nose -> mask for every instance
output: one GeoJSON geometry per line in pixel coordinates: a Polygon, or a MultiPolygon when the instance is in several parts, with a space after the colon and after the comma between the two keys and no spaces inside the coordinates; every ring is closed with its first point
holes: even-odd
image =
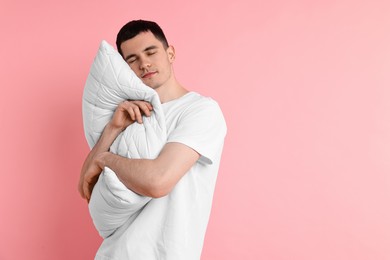
{"type": "Polygon", "coordinates": [[[139,67],[140,70],[144,70],[150,68],[151,64],[149,59],[145,58],[141,58],[140,60],[139,67]]]}

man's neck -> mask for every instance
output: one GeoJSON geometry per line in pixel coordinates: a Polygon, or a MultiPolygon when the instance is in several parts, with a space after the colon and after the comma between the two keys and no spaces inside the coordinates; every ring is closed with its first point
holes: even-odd
{"type": "Polygon", "coordinates": [[[168,87],[169,86],[163,86],[155,90],[158,93],[161,103],[165,103],[179,98],[188,93],[188,90],[181,86],[176,80],[173,84],[168,87]]]}

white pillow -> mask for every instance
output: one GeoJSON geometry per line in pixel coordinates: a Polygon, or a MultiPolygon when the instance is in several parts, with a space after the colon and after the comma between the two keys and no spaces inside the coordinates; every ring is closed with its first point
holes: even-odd
{"type": "MultiPolygon", "coordinates": [[[[129,158],[142,158],[151,159],[156,158],[167,139],[166,134],[165,118],[158,95],[154,90],[144,84],[135,74],[117,51],[103,40],[92,65],[85,85],[82,103],[84,128],[86,139],[91,149],[96,144],[105,126],[110,120],[118,104],[125,100],[144,100],[150,102],[154,108],[151,117],[143,117],[143,124],[134,123],[118,136],[110,148],[110,152],[129,158]]],[[[141,196],[128,189],[117,177],[112,170],[105,168],[93,190],[89,206],[90,213],[94,223],[101,236],[105,238],[109,236],[125,223],[131,221],[136,217],[137,213],[151,198],[141,196]]]]}
{"type": "MultiPolygon", "coordinates": [[[[142,100],[149,101],[153,106],[154,114],[157,118],[157,122],[160,124],[165,121],[158,95],[154,90],[144,84],[135,74],[117,51],[109,44],[104,39],[101,43],[97,54],[92,65],[85,85],[83,97],[83,111],[84,129],[88,143],[91,148],[95,145],[106,124],[108,123],[119,103],[125,100],[142,100]]],[[[161,129],[166,126],[160,125],[161,129]]]]}

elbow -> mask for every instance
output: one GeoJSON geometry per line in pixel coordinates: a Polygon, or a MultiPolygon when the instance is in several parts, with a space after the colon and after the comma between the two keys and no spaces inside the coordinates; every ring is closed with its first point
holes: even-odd
{"type": "Polygon", "coordinates": [[[154,198],[161,198],[166,196],[171,192],[174,187],[175,184],[163,177],[168,175],[170,174],[157,174],[153,176],[158,176],[160,177],[155,177],[150,180],[146,193],[147,193],[147,196],[154,198]]]}
{"type": "Polygon", "coordinates": [[[148,190],[147,192],[149,197],[156,198],[161,198],[167,196],[171,191],[173,187],[172,188],[165,185],[161,183],[156,183],[154,184],[149,186],[148,190]]]}

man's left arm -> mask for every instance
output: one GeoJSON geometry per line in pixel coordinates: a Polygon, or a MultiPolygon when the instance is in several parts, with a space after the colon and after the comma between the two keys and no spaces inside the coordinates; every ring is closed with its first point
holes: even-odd
{"type": "Polygon", "coordinates": [[[177,183],[196,162],[200,156],[195,150],[181,143],[167,143],[163,148],[157,159],[130,159],[108,152],[102,153],[97,161],[99,168],[108,167],[114,171],[125,186],[131,190],[141,195],[157,198],[167,195],[174,187],[177,183]]]}

